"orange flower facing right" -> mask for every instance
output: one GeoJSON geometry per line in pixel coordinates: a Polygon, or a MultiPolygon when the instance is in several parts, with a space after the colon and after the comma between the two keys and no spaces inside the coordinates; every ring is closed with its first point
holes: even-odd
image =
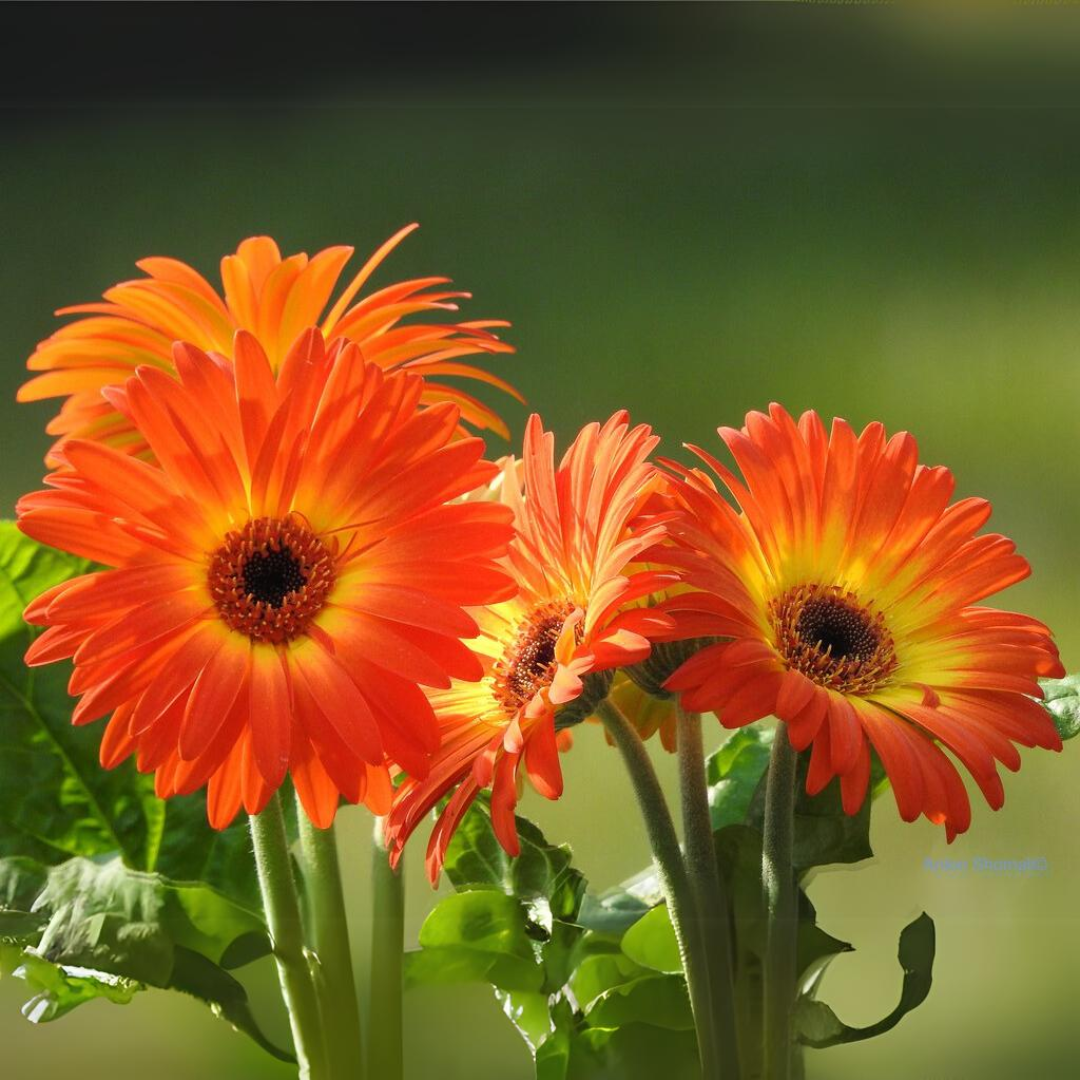
{"type": "Polygon", "coordinates": [[[528,779],[537,792],[548,799],[560,798],[563,782],[559,756],[569,732],[556,730],[561,710],[575,710],[574,723],[588,717],[599,689],[588,682],[600,674],[600,696],[608,690],[604,673],[646,659],[654,636],[671,628],[671,620],[639,602],[675,579],[672,573],[644,565],[640,556],[663,538],[663,524],[644,510],[660,476],[648,458],[658,440],[645,425],[631,427],[625,413],[617,413],[605,425],[588,424],[556,466],[553,435],[544,432],[538,415],[531,418],[526,431],[521,471],[508,459],[497,495],[513,512],[515,533],[504,565],[519,588],[516,598],[470,611],[480,629],[471,645],[484,669],[478,682],[455,681],[449,688],[428,692],[440,725],[441,743],[428,777],[408,777],[397,790],[386,833],[395,863],[410,835],[445,795],[451,795],[432,833],[426,862],[430,878],[436,880],[454,831],[481,790],[490,789],[492,826],[503,848],[512,855],[519,851],[514,814],[519,795],[519,777],[528,779]]]}
{"type": "Polygon", "coordinates": [[[1026,615],[979,606],[979,601],[1029,575],[1029,566],[1005,536],[977,533],[991,515],[988,502],[971,497],[949,505],[955,484],[949,469],[919,465],[915,439],[905,432],[888,439],[881,424],[870,424],[859,436],[841,419],[828,432],[815,412],[807,412],[797,421],[775,404],[767,414],[749,413],[743,430],[719,429],[742,473],[742,479],[702,449],[694,448],[735,500],[737,510],[719,493],[707,471],[678,467],[673,493],[682,512],[668,525],[675,546],[664,558],[681,568],[691,590],[661,605],[677,619],[680,637],[717,637],[682,665],[666,683],[693,712],[715,711],[727,728],[748,724],[771,714],[783,721],[795,750],[813,747],[806,784],[812,795],[838,775],[845,810],[855,813],[867,794],[872,746],[888,774],[902,818],[910,821],[922,814],[945,827],[949,839],[970,826],[970,807],[964,786],[944,747],[969,770],[993,809],[1005,800],[997,762],[1015,771],[1021,760],[1015,745],[1061,749],[1060,737],[1041,705],[1038,678],[1064,675],[1048,628],[1026,615]]]}
{"type": "Polygon", "coordinates": [[[176,375],[171,346],[179,340],[232,360],[234,333],[242,329],[257,339],[275,373],[299,337],[315,327],[328,345],[340,340],[357,344],[366,361],[385,370],[408,369],[426,377],[422,398],[426,405],[447,400],[459,406],[463,423],[509,435],[504,423],[494,411],[460,388],[440,380],[457,377],[486,382],[517,396],[508,383],[463,358],[514,352],[493,331],[509,324],[497,320],[414,322],[413,316],[445,318],[468,293],[448,290],[446,277],[426,277],[393,284],[361,297],[361,290],[388,254],[417,226],[410,224],[389,239],[370,257],[330,306],[335,286],[354,249],[348,246],[329,247],[310,258],[301,253],[283,258],[274,240],[266,236],[249,238],[221,261],[222,293],[191,267],[172,258],[145,258],[136,265],[148,276],[117,284],[105,292],[104,301],[63,308],[57,314],[82,316],[40,343],[26,365],[38,374],[19,389],[20,402],[64,396],[63,408],[46,430],[53,435],[102,441],[129,454],[145,454],[147,445],[141,433],[100,394],[105,387],[119,385],[142,364],[176,375]]]}

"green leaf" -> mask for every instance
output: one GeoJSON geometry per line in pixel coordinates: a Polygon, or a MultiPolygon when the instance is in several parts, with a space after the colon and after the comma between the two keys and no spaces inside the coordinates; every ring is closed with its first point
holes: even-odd
{"type": "Polygon", "coordinates": [[[486,980],[503,990],[539,991],[544,981],[537,948],[527,932],[528,925],[522,905],[513,898],[492,890],[484,889],[453,894],[443,899],[428,916],[421,928],[419,938],[421,950],[406,954],[406,985],[486,980]]]}
{"type": "MultiPolygon", "coordinates": [[[[551,1008],[552,1031],[536,1052],[536,1080],[654,1080],[658,1077],[682,1078],[699,1075],[696,1039],[692,1029],[663,1027],[644,1023],[628,1022],[616,1027],[591,1026],[580,1013],[576,1013],[568,1001],[561,998],[551,1008]]],[[[664,980],[666,976],[653,976],[653,980],[664,980]]]]}
{"type": "Polygon", "coordinates": [[[800,786],[794,814],[793,864],[798,872],[832,864],[852,864],[872,857],[873,852],[869,842],[869,831],[871,800],[867,797],[856,815],[848,815],[842,808],[839,780],[834,778],[818,796],[807,796],[805,789],[805,772],[807,765],[807,755],[802,755],[797,782],[800,786]]]}
{"type": "Polygon", "coordinates": [[[560,998],[551,1006],[550,1013],[552,1031],[544,1041],[536,1050],[534,1056],[535,1060],[536,1080],[566,1080],[574,1035],[578,1026],[578,1018],[566,998],[560,998]]]}
{"type": "Polygon", "coordinates": [[[215,1015],[231,1024],[237,1030],[253,1039],[264,1051],[281,1061],[294,1062],[296,1057],[276,1046],[263,1034],[254,1016],[244,987],[226,971],[196,951],[177,946],[174,952],[174,961],[169,987],[193,996],[207,1003],[215,1015]]]}
{"type": "Polygon", "coordinates": [[[774,729],[753,725],[736,730],[706,761],[706,775],[713,832],[727,825],[744,823],[756,791],[768,767],[774,729]]]}
{"type": "Polygon", "coordinates": [[[132,867],[151,868],[160,827],[161,805],[153,796],[153,778],[139,775],[130,762],[108,773],[98,763],[99,731],[92,728],[73,728],[70,719],[73,702],[65,690],[71,666],[62,662],[31,670],[22,659],[36,632],[21,619],[24,606],[47,588],[90,569],[89,564],[38,544],[18,532],[12,522],[0,522],[0,856],[26,855],[51,865],[75,855],[92,856],[120,852],[132,867]]]}
{"type": "Polygon", "coordinates": [[[795,1017],[796,1032],[800,1042],[817,1049],[872,1038],[891,1030],[906,1015],[926,999],[932,983],[932,970],[935,953],[935,931],[932,919],[924,912],[903,930],[900,937],[898,958],[904,973],[900,999],[896,1007],[883,1020],[864,1028],[853,1028],[843,1023],[829,1007],[822,1002],[804,996],[797,1005],[795,1017]]]}
{"type": "Polygon", "coordinates": [[[640,966],[664,973],[682,973],[682,964],[678,944],[666,905],[660,905],[650,911],[626,931],[621,943],[624,954],[640,966]]]}
{"type": "Polygon", "coordinates": [[[584,891],[584,878],[572,865],[572,853],[568,845],[552,846],[535,825],[520,816],[516,818],[521,850],[519,857],[512,858],[506,854],[494,834],[486,804],[481,799],[471,808],[458,827],[448,847],[444,871],[457,891],[479,888],[493,888],[527,902],[541,902],[551,915],[540,915],[540,921],[550,923],[551,918],[572,921],[576,918],[584,891]]]}
{"type": "MultiPolygon", "coordinates": [[[[263,909],[254,862],[249,826],[243,815],[225,830],[213,830],[207,822],[205,793],[171,798],[162,805],[162,838],[153,870],[174,881],[202,882],[255,913],[263,909]]],[[[287,815],[294,802],[287,798],[284,802],[287,815]]]]}
{"type": "Polygon", "coordinates": [[[682,975],[649,973],[643,977],[615,986],[601,994],[586,1011],[586,1019],[591,1027],[618,1028],[630,1024],[639,1023],[681,1031],[693,1030],[694,1022],[685,980],[682,975]]]}
{"type": "Polygon", "coordinates": [[[22,1006],[22,1013],[31,1023],[43,1023],[58,1019],[80,1005],[98,998],[103,998],[117,1004],[127,1004],[143,987],[140,983],[105,973],[54,964],[32,953],[22,953],[20,965],[14,969],[14,975],[24,981],[33,994],[22,1006]]]}
{"type": "Polygon", "coordinates": [[[289,1058],[266,1041],[253,1019],[243,987],[221,967],[231,953],[250,955],[270,949],[261,919],[203,884],[171,882],[159,875],[131,870],[116,856],[104,862],[75,858],[54,867],[35,866],[25,858],[0,859],[0,895],[20,904],[24,910],[6,907],[7,916],[30,915],[40,920],[34,936],[23,936],[21,961],[13,973],[26,981],[33,994],[22,1010],[35,1023],[58,1018],[84,1002],[99,997],[123,1004],[143,987],[178,990],[195,996],[278,1058],[289,1058]],[[37,895],[31,895],[31,882],[38,883],[37,895]]]}
{"type": "Polygon", "coordinates": [[[537,1051],[555,1030],[550,1014],[549,996],[543,993],[526,991],[506,991],[497,989],[495,993],[503,1008],[505,1014],[521,1035],[535,1057],[537,1051]]]}
{"type": "Polygon", "coordinates": [[[657,873],[654,868],[650,867],[612,889],[607,890],[598,897],[588,893],[584,896],[576,921],[582,926],[590,930],[619,933],[626,930],[663,900],[657,873]]]}
{"type": "Polygon", "coordinates": [[[1062,739],[1066,740],[1076,737],[1080,732],[1080,674],[1074,674],[1061,679],[1041,679],[1040,683],[1044,694],[1043,703],[1049,712],[1062,739]]]}
{"type": "Polygon", "coordinates": [[[629,958],[620,948],[617,939],[590,934],[587,938],[580,960],[569,980],[569,985],[577,1002],[587,1010],[595,1000],[607,991],[653,973],[650,969],[644,967],[629,958]]]}
{"type": "Polygon", "coordinates": [[[699,1070],[696,1038],[692,1030],[674,1030],[646,1024],[630,1023],[616,1028],[585,1027],[568,1035],[564,1069],[562,1073],[537,1073],[547,1080],[606,1080],[656,1080],[657,1076],[678,1078],[698,1076],[699,1070]]]}

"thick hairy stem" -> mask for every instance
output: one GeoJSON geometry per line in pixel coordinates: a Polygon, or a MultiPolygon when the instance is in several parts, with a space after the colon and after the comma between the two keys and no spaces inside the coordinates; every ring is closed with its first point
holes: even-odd
{"type": "Polygon", "coordinates": [[[403,1080],[403,1032],[402,1011],[404,931],[404,886],[401,872],[391,868],[383,841],[383,823],[381,819],[375,823],[372,870],[373,884],[370,1017],[368,1028],[369,1073],[373,1080],[403,1080]]]}
{"type": "Polygon", "coordinates": [[[722,1076],[735,1080],[740,1074],[734,992],[730,905],[716,858],[708,796],[700,714],[683,712],[680,707],[678,734],[679,770],[687,871],[700,922],[700,931],[708,965],[712,1027],[722,1076]]]}
{"type": "Polygon", "coordinates": [[[797,894],[792,855],[793,849],[795,787],[797,755],[789,742],[785,725],[781,723],[777,728],[771,754],[767,780],[763,848],[762,877],[767,914],[767,936],[764,975],[764,1049],[767,1080],[790,1080],[792,1053],[792,1018],[796,982],[797,894]]]}
{"type": "Polygon", "coordinates": [[[282,992],[289,1017],[301,1080],[325,1080],[329,1078],[320,1012],[305,947],[300,908],[279,795],[275,793],[263,811],[249,819],[259,882],[282,992]]]}
{"type": "Polygon", "coordinates": [[[623,757],[642,814],[661,886],[679,945],[695,1022],[703,1078],[715,1080],[721,1077],[713,1034],[707,963],[692,893],[674,825],[656,773],[643,742],[634,727],[611,701],[603,701],[596,712],[623,757]]]}
{"type": "Polygon", "coordinates": [[[310,940],[316,959],[315,982],[331,1073],[335,1080],[361,1080],[366,1073],[362,1050],[359,1007],[353,968],[339,860],[334,829],[319,829],[312,824],[301,806],[298,806],[299,833],[310,940]]]}

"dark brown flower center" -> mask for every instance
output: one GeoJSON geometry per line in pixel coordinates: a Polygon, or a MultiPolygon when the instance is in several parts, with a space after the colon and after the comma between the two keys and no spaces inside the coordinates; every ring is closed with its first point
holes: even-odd
{"type": "MultiPolygon", "coordinates": [[[[530,701],[537,692],[551,684],[558,666],[555,654],[556,645],[566,619],[576,606],[568,601],[561,603],[551,603],[538,608],[519,624],[513,639],[495,665],[493,693],[499,704],[509,712],[515,712],[530,701]]],[[[578,623],[578,638],[581,631],[578,623]]]]}
{"type": "Polygon", "coordinates": [[[301,634],[324,603],[334,580],[334,559],[320,539],[298,518],[260,518],[251,520],[241,530],[228,533],[223,544],[212,557],[208,578],[210,592],[224,622],[232,629],[245,634],[255,641],[277,643],[288,641],[301,634]]]}
{"type": "Polygon", "coordinates": [[[807,585],[792,589],[770,604],[770,613],[775,631],[777,648],[787,665],[818,684],[842,693],[866,693],[882,685],[897,666],[893,640],[880,613],[875,612],[854,594],[835,586],[807,585]]]}

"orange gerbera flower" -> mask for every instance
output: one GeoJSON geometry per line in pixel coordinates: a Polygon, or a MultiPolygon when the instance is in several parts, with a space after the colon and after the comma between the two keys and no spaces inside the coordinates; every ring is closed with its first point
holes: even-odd
{"type": "MultiPolygon", "coordinates": [[[[275,373],[299,336],[316,325],[328,344],[340,339],[357,343],[367,361],[387,371],[406,367],[428,377],[459,376],[486,382],[518,396],[505,381],[461,360],[465,356],[514,352],[491,331],[510,324],[492,320],[449,323],[403,323],[409,316],[457,311],[455,301],[471,294],[444,289],[449,279],[431,276],[391,285],[357,300],[360,290],[389,253],[417,226],[413,223],[392,236],[367,261],[326,313],[335,285],[354,248],[347,246],[328,247],[310,259],[302,253],[283,258],[271,237],[250,237],[221,262],[222,295],[193,268],[172,258],[146,258],[136,264],[148,277],[118,284],[104,293],[105,302],[71,306],[56,313],[87,316],[63,327],[39,345],[26,366],[41,373],[24,384],[18,395],[20,402],[66,396],[61,412],[46,428],[51,435],[103,441],[130,454],[146,454],[146,440],[101,397],[103,387],[121,384],[139,365],[150,365],[174,374],[172,343],[181,340],[231,359],[235,331],[242,328],[257,337],[275,373]]],[[[503,421],[491,409],[458,388],[429,381],[422,394],[423,403],[456,402],[466,423],[509,436],[503,421]]]]}
{"type": "Polygon", "coordinates": [[[445,505],[493,474],[478,438],[455,439],[460,410],[449,402],[418,410],[425,386],[417,375],[383,372],[343,340],[327,349],[318,330],[302,334],[276,373],[256,338],[240,330],[228,365],[185,343],[173,349],[178,379],[149,365],[105,398],[146,441],[154,460],[149,464],[92,441],[68,440],[60,450],[61,469],[47,479],[54,489],[30,494],[19,503],[19,527],[39,540],[114,568],[59,584],[29,605],[26,619],[48,627],[27,652],[30,665],[74,656],[70,693],[82,696],[72,715],[78,725],[112,713],[100,750],[108,768],[134,753],[140,770],[155,770],[158,795],[185,794],[208,784],[209,821],[224,828],[242,806],[257,813],[289,772],[312,822],[328,827],[341,795],[384,815],[391,801],[388,760],[422,776],[439,739],[435,717],[418,684],[448,688],[451,678],[480,678],[481,666],[460,639],[473,637],[477,625],[461,606],[505,599],[514,587],[493,560],[504,555],[512,531],[510,510],[494,504],[445,505]]]}
{"type": "Polygon", "coordinates": [[[699,592],[676,597],[665,604],[685,637],[710,636],[728,639],[703,649],[680,667],[667,683],[692,711],[716,711],[725,727],[742,726],[772,713],[785,722],[792,745],[800,751],[813,744],[806,787],[812,795],[838,775],[846,812],[856,813],[867,793],[872,745],[889,776],[902,818],[913,821],[921,813],[945,827],[950,840],[970,824],[970,807],[963,784],[943,745],[965,765],[994,809],[1005,799],[996,761],[1015,771],[1021,762],[1015,744],[1060,749],[1060,738],[1040,705],[1039,677],[1063,674],[1048,628],[1028,616],[971,605],[1029,575],[1029,566],[1005,536],[975,534],[991,515],[987,501],[971,498],[949,505],[955,482],[947,468],[919,466],[915,439],[905,432],[888,439],[881,424],[871,423],[858,437],[844,420],[834,420],[830,436],[813,411],[796,422],[776,404],[768,415],[749,413],[743,430],[719,429],[745,478],[741,480],[703,450],[692,448],[715,472],[742,509],[733,510],[701,469],[681,470],[674,491],[685,512],[669,525],[677,547],[670,557],[699,592]]]}
{"type": "Polygon", "coordinates": [[[408,837],[431,808],[456,785],[429,842],[427,864],[430,879],[437,879],[451,835],[480,790],[490,788],[493,827],[501,845],[512,855],[519,851],[514,816],[520,770],[544,798],[557,799],[562,791],[556,716],[561,724],[584,719],[607,688],[607,679],[590,677],[643,659],[650,653],[650,637],[671,627],[670,619],[633,603],[673,580],[673,575],[640,565],[639,556],[663,537],[663,524],[641,514],[658,478],[648,458],[658,441],[644,425],[630,429],[626,413],[618,413],[604,425],[587,425],[556,468],[553,456],[553,435],[544,432],[538,416],[529,419],[524,443],[522,492],[511,462],[501,489],[501,500],[513,510],[516,532],[506,565],[520,588],[516,598],[471,612],[481,631],[472,644],[485,674],[475,685],[460,681],[429,694],[441,727],[441,746],[427,778],[408,777],[396,794],[386,833],[395,863],[408,837]]]}

